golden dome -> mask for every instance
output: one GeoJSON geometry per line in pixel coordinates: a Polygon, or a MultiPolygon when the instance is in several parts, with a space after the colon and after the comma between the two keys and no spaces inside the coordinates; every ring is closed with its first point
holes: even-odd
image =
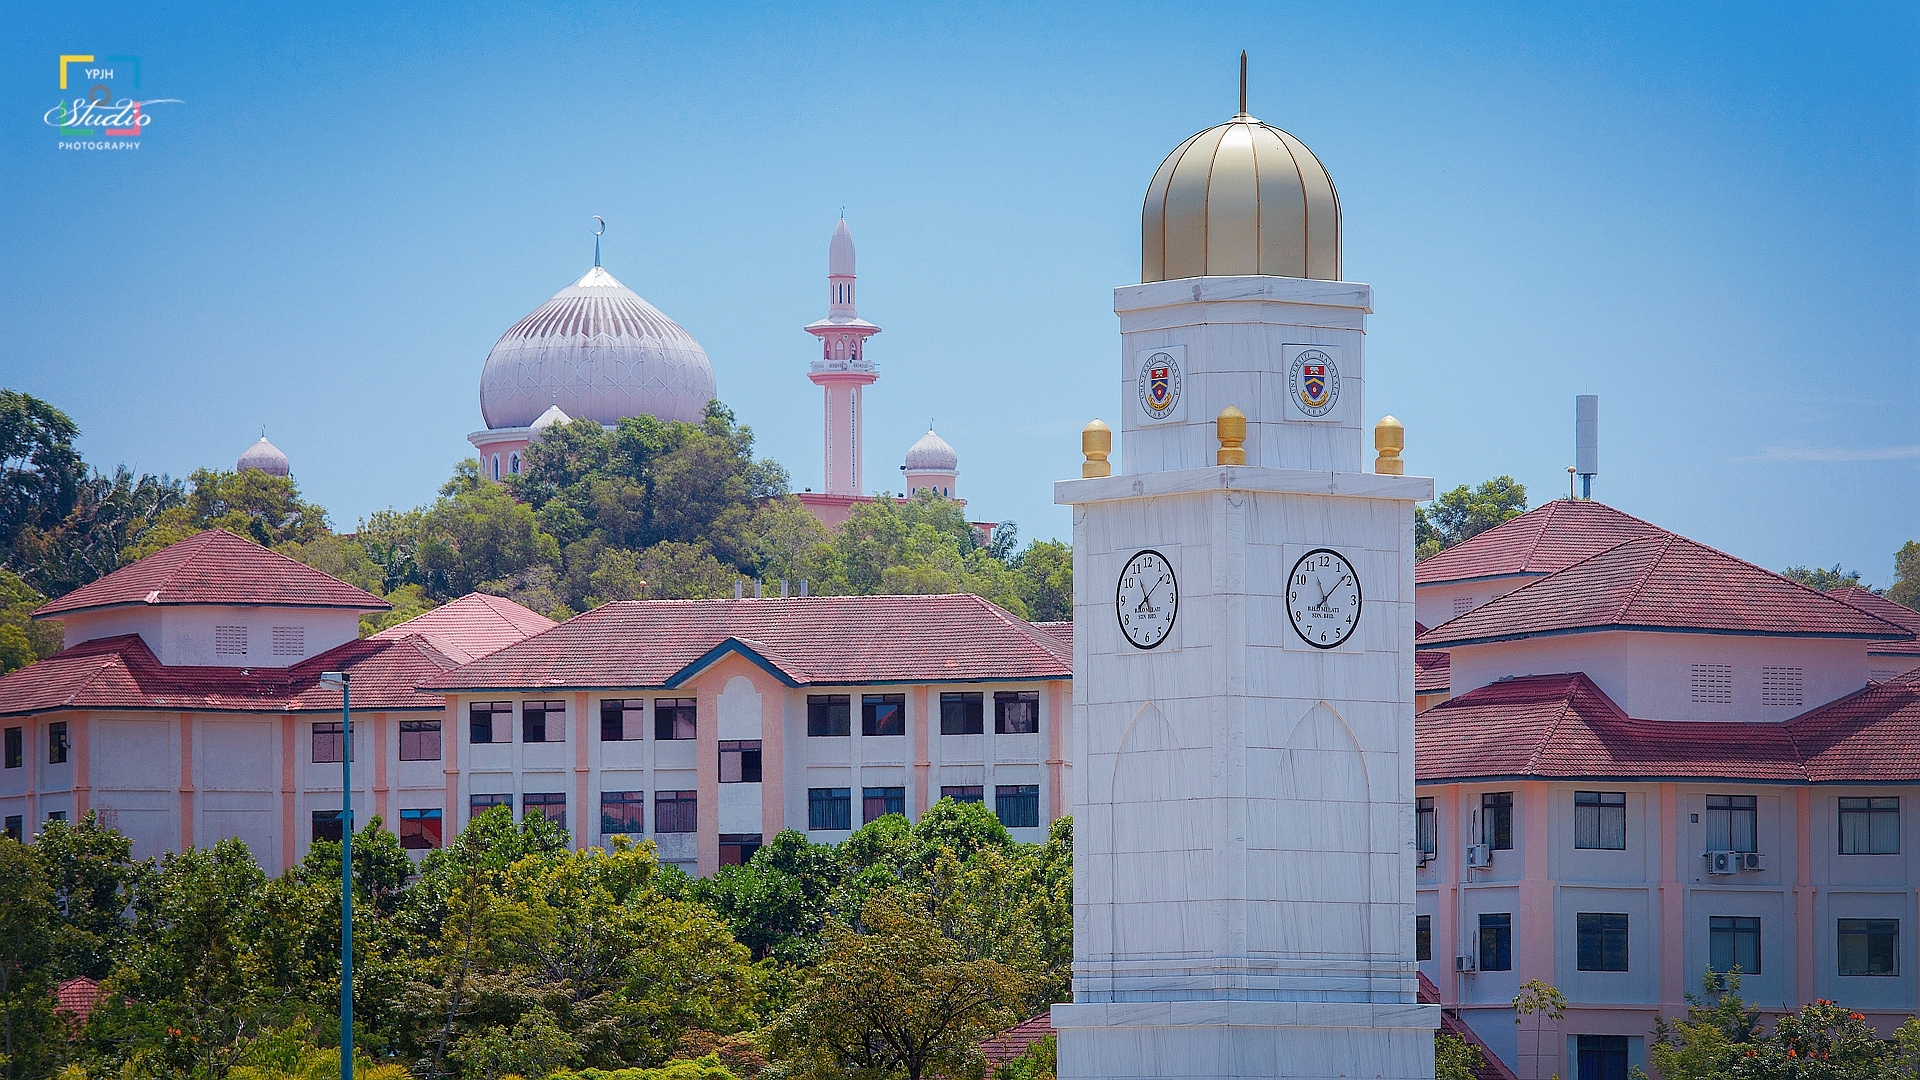
{"type": "Polygon", "coordinates": [[[1259,275],[1339,280],[1341,275],[1340,211],[1337,193],[1326,169],[1305,145],[1288,133],[1241,112],[1230,121],[1188,138],[1163,161],[1149,186],[1142,212],[1142,282],[1202,276],[1259,275]]]}

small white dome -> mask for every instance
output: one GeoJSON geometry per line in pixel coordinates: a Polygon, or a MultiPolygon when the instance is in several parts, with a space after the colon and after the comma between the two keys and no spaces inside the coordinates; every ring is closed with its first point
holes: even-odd
{"type": "Polygon", "coordinates": [[[906,471],[954,472],[957,468],[957,455],[953,448],[931,429],[910,447],[905,458],[906,471]]]}
{"type": "Polygon", "coordinates": [[[252,469],[276,476],[284,477],[290,474],[290,463],[286,455],[275,446],[264,435],[241,456],[236,463],[236,472],[252,469]]]}
{"type": "Polygon", "coordinates": [[[571,422],[571,418],[556,405],[550,405],[529,427],[535,431],[542,431],[558,424],[565,424],[571,422]]]}
{"type": "Polygon", "coordinates": [[[853,241],[843,217],[839,222],[832,235],[829,252],[829,277],[855,277],[855,255],[853,241]]]}
{"type": "Polygon", "coordinates": [[[480,390],[483,418],[490,429],[530,426],[547,408],[565,401],[564,414],[612,426],[625,417],[651,415],[662,420],[701,423],[716,389],[713,368],[702,346],[685,330],[598,266],[511,327],[492,349],[483,368],[480,390]]]}

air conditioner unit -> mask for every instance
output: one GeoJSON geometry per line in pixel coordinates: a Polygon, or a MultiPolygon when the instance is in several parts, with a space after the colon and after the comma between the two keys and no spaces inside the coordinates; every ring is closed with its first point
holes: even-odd
{"type": "Polygon", "coordinates": [[[1727,851],[1705,851],[1702,856],[1707,860],[1707,872],[1711,875],[1729,875],[1735,873],[1738,868],[1738,853],[1727,851]]]}
{"type": "Polygon", "coordinates": [[[1467,847],[1467,865],[1471,868],[1479,868],[1490,867],[1492,860],[1492,850],[1488,844],[1478,844],[1467,847]]]}
{"type": "Polygon", "coordinates": [[[1477,972],[1477,960],[1475,956],[1469,955],[1460,955],[1455,958],[1455,972],[1472,974],[1477,972]]]}
{"type": "Polygon", "coordinates": [[[1761,854],[1755,852],[1734,853],[1738,870],[1745,872],[1753,872],[1762,871],[1764,867],[1761,854]]]}

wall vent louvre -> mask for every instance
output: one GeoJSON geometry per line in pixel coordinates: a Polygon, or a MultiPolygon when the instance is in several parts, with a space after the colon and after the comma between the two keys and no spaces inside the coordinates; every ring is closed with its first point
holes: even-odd
{"type": "Polygon", "coordinates": [[[1786,667],[1766,666],[1761,669],[1761,698],[1763,706],[1801,707],[1804,702],[1804,673],[1801,667],[1786,667]]]}
{"type": "Polygon", "coordinates": [[[1690,666],[1690,700],[1697,703],[1728,704],[1732,703],[1732,665],[1695,663],[1690,666]]]}
{"type": "Polygon", "coordinates": [[[305,651],[305,626],[274,626],[272,630],[272,654],[276,656],[302,656],[305,651]]]}
{"type": "Polygon", "coordinates": [[[248,653],[247,626],[215,626],[214,631],[214,650],[217,655],[231,655],[244,656],[248,653]]]}

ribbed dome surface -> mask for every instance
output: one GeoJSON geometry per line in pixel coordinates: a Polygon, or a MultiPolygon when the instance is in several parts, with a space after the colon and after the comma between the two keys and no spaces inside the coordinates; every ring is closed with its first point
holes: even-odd
{"type": "Polygon", "coordinates": [[[908,471],[927,471],[950,472],[957,468],[957,453],[931,429],[909,448],[905,458],[905,466],[908,471]]]}
{"type": "Polygon", "coordinates": [[[264,435],[241,456],[236,463],[236,472],[253,469],[277,476],[286,477],[290,472],[290,463],[286,455],[275,446],[264,435]]]}
{"type": "Polygon", "coordinates": [[[717,386],[705,351],[688,332],[597,266],[510,328],[489,353],[479,386],[483,418],[489,428],[527,427],[552,405],[569,416],[611,425],[624,417],[650,415],[665,420],[700,422],[717,386]]]}
{"type": "Polygon", "coordinates": [[[1337,193],[1326,169],[1305,145],[1284,131],[1245,114],[1188,138],[1163,161],[1147,191],[1142,214],[1142,282],[1202,276],[1258,275],[1340,280],[1341,270],[1340,210],[1337,193]]]}

